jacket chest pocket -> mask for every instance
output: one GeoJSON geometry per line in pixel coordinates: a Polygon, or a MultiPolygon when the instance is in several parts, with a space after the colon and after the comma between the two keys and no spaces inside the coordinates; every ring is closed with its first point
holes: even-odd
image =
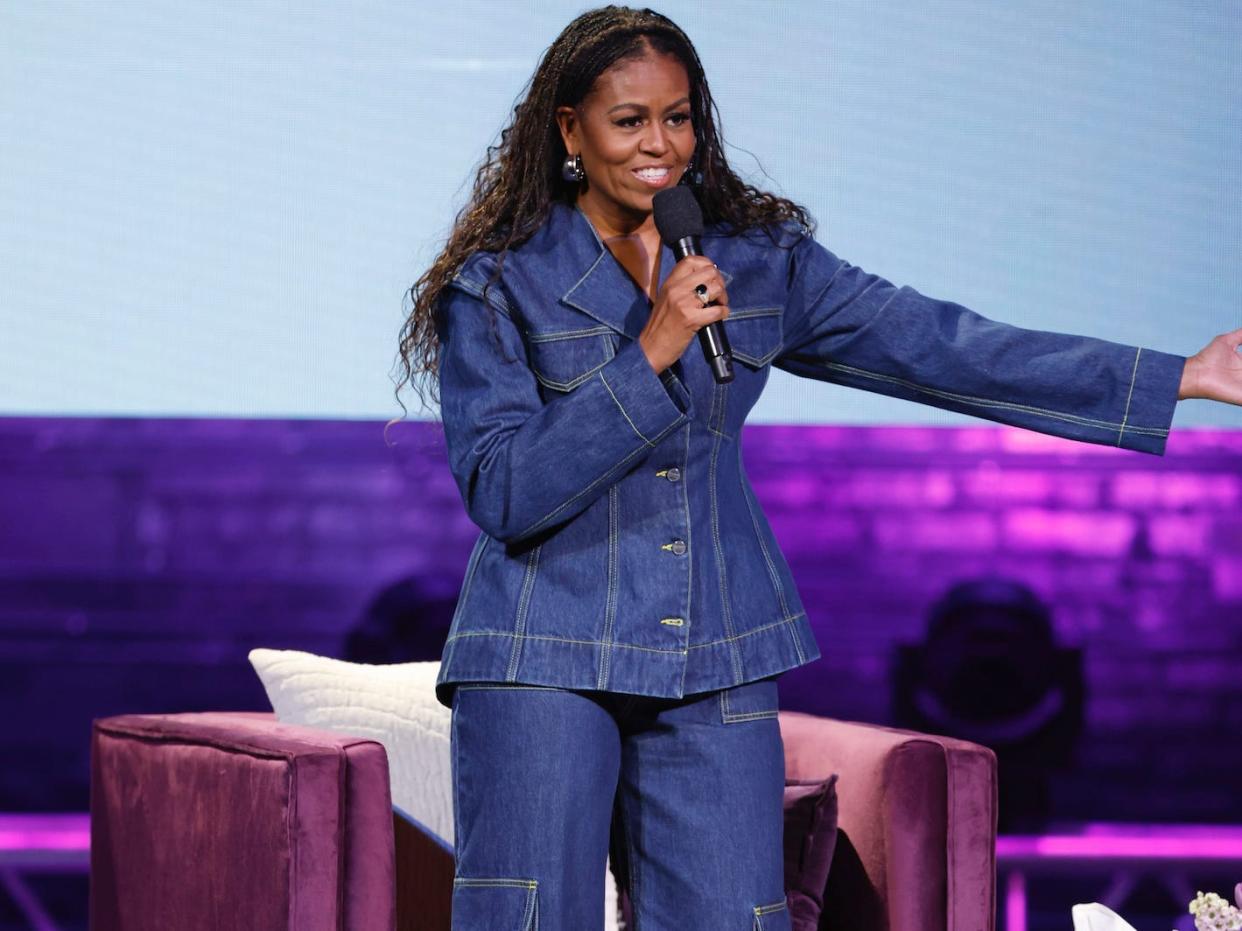
{"type": "Polygon", "coordinates": [[[616,355],[619,337],[612,329],[601,326],[582,329],[528,334],[531,367],[537,380],[545,387],[562,392],[571,391],[589,378],[616,355]]]}
{"type": "Polygon", "coordinates": [[[731,310],[725,323],[726,333],[733,357],[751,368],[759,369],[769,364],[779,352],[782,344],[782,307],[751,307],[731,310]]]}
{"type": "Polygon", "coordinates": [[[702,410],[711,412],[707,415],[709,430],[725,439],[735,439],[749,412],[758,400],[768,379],[768,366],[782,348],[782,307],[758,307],[732,309],[724,325],[734,363],[735,380],[722,386],[707,380],[702,410]]]}

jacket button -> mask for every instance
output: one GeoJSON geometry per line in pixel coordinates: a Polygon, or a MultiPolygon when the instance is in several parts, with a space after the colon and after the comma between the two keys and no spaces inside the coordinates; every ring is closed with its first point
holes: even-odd
{"type": "Polygon", "coordinates": [[[682,539],[677,539],[666,545],[675,555],[684,555],[687,550],[687,545],[682,539]]]}
{"type": "Polygon", "coordinates": [[[677,482],[680,478],[680,470],[676,467],[670,467],[666,473],[666,478],[671,482],[677,482]]]}

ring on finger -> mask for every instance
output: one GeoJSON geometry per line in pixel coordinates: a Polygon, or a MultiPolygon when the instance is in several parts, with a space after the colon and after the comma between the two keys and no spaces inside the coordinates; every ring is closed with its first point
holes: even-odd
{"type": "Polygon", "coordinates": [[[708,297],[708,289],[706,285],[701,283],[694,288],[694,292],[704,307],[710,306],[710,301],[708,297]]]}

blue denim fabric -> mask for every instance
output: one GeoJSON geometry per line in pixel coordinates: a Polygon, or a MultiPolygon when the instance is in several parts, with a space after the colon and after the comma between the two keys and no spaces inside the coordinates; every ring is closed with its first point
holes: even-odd
{"type": "Polygon", "coordinates": [[[603,928],[606,858],[610,851],[634,903],[635,931],[790,931],[784,886],[783,851],[784,752],[779,728],[777,681],[769,679],[676,699],[506,683],[463,683],[453,692],[451,736],[456,869],[452,905],[452,931],[596,931],[603,928]]]}
{"type": "MultiPolygon", "coordinates": [[[[1163,455],[1186,357],[1094,338],[1015,327],[863,271],[788,227],[774,229],[779,245],[758,229],[736,237],[709,227],[702,248],[723,271],[732,307],[726,326],[736,365],[734,382],[717,386],[694,340],[679,361],[657,376],[636,340],[650,312],[650,301],[609,252],[581,210],[557,203],[535,235],[499,260],[485,251],[469,257],[437,306],[442,416],[451,469],[471,518],[482,530],[469,560],[436,686],[438,700],[450,707],[452,683],[467,680],[508,681],[675,697],[759,679],[818,659],[820,652],[786,562],[743,470],[739,440],[743,422],[764,387],[770,367],[1081,441],[1163,455]]],[[[661,286],[675,264],[667,246],[661,254],[661,286]]]]}

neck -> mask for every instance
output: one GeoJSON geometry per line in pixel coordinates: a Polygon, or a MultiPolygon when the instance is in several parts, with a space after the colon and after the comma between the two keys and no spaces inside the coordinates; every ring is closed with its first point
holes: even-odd
{"type": "Polygon", "coordinates": [[[587,192],[578,197],[577,203],[600,235],[604,239],[622,236],[639,236],[645,239],[658,238],[652,212],[634,212],[619,208],[614,204],[601,204],[587,192]]]}

